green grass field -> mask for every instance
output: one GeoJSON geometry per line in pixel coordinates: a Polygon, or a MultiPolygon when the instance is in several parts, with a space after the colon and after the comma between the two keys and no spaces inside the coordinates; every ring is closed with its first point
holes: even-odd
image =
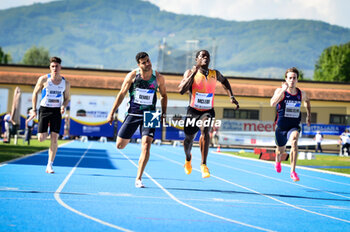
{"type": "MultiPolygon", "coordinates": [[[[49,139],[43,142],[39,142],[38,140],[34,139],[32,139],[30,145],[24,144],[23,143],[23,139],[18,139],[18,141],[17,145],[14,145],[14,139],[11,139],[11,143],[7,144],[8,143],[0,143],[0,163],[6,161],[14,159],[30,154],[40,151],[48,149],[50,145],[50,141],[49,139]]],[[[70,140],[59,140],[58,143],[59,145],[67,142],[70,140]]]]}
{"type": "MultiPolygon", "coordinates": [[[[297,162],[297,166],[340,166],[349,167],[350,165],[350,157],[342,157],[331,155],[316,155],[314,160],[298,160],[297,162]]],[[[227,153],[232,154],[243,157],[255,159],[259,159],[259,155],[253,153],[249,153],[245,152],[246,153],[232,152],[224,152],[227,153]]],[[[348,174],[350,174],[350,168],[320,168],[318,169],[348,174]]],[[[288,161],[282,161],[282,163],[289,164],[291,164],[290,163],[289,159],[288,161]]],[[[275,161],[270,161],[273,162],[275,161]]]]}

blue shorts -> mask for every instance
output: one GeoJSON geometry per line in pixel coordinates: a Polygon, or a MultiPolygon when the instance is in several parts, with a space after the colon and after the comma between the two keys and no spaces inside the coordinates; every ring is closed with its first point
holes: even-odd
{"type": "Polygon", "coordinates": [[[277,146],[282,147],[286,145],[290,136],[293,131],[298,131],[300,134],[300,126],[297,126],[291,127],[287,129],[281,128],[277,126],[275,132],[275,142],[277,146]]]}
{"type": "Polygon", "coordinates": [[[143,121],[143,116],[141,116],[127,115],[118,133],[118,137],[120,137],[124,139],[130,139],[133,135],[139,126],[140,128],[140,133],[142,136],[148,136],[154,138],[155,130],[155,128],[145,128],[143,125],[144,119],[143,121]]]}

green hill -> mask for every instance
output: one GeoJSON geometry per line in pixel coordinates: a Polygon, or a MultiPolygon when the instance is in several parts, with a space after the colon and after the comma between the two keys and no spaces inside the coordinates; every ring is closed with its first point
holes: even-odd
{"type": "Polygon", "coordinates": [[[223,73],[227,75],[238,74],[246,76],[281,77],[285,69],[292,66],[300,67],[307,76],[311,76],[317,59],[325,48],[332,45],[345,43],[350,41],[350,29],[331,25],[320,21],[300,20],[262,20],[246,22],[228,21],[199,16],[180,15],[159,10],[158,6],[139,0],[69,0],[9,9],[0,11],[0,45],[6,53],[10,53],[15,62],[19,62],[27,49],[34,45],[48,48],[51,55],[56,55],[62,57],[64,66],[77,67],[101,67],[111,69],[123,69],[128,70],[135,67],[135,54],[142,50],[149,52],[154,66],[161,71],[182,73],[193,60],[190,55],[191,49],[206,48],[211,52],[213,65],[223,73]],[[160,51],[159,47],[165,48],[160,51]]]}

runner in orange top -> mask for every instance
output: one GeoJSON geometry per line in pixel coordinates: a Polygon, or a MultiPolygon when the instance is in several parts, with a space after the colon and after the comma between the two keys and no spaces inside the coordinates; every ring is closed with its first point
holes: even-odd
{"type": "Polygon", "coordinates": [[[201,166],[202,177],[206,178],[210,177],[209,169],[206,164],[210,140],[209,132],[211,131],[212,120],[215,120],[214,101],[216,82],[220,81],[230,98],[231,103],[236,105],[237,110],[239,107],[239,103],[235,98],[228,80],[218,71],[209,69],[210,55],[208,51],[204,50],[200,50],[196,55],[196,65],[191,70],[187,70],[184,74],[184,76],[179,86],[180,94],[183,94],[189,91],[190,97],[190,104],[188,108],[187,113],[184,130],[185,134],[184,145],[184,150],[186,155],[186,159],[184,167],[186,174],[190,174],[192,170],[191,159],[191,150],[196,133],[201,129],[201,136],[199,142],[202,157],[201,166]],[[203,123],[197,123],[197,121],[201,121],[203,123]]]}

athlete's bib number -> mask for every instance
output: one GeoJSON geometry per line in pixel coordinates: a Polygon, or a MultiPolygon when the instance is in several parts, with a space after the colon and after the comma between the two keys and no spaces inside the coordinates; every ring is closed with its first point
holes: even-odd
{"type": "Polygon", "coordinates": [[[286,103],[285,111],[285,115],[284,115],[285,117],[294,118],[299,118],[300,114],[300,108],[301,104],[300,102],[297,102],[293,103],[286,103]]]}
{"type": "Polygon", "coordinates": [[[195,96],[195,100],[194,107],[200,109],[210,109],[212,108],[213,94],[203,93],[199,93],[197,92],[195,96]]]}
{"type": "Polygon", "coordinates": [[[145,105],[152,105],[153,103],[153,99],[155,91],[155,90],[148,89],[144,89],[136,88],[134,98],[134,102],[138,104],[145,105]]]}

